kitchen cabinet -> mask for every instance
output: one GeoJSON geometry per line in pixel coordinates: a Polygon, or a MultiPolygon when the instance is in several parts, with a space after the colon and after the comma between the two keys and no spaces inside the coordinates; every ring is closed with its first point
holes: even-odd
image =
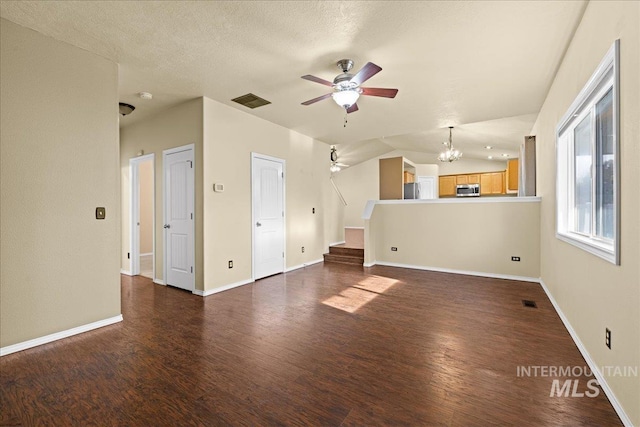
{"type": "Polygon", "coordinates": [[[480,184],[480,174],[469,174],[465,176],[467,176],[468,184],[480,184]]]}
{"type": "Polygon", "coordinates": [[[450,197],[456,195],[456,190],[457,176],[453,175],[448,176],[439,176],[439,197],[450,197]]]}
{"type": "Polygon", "coordinates": [[[465,184],[469,184],[467,175],[458,175],[454,177],[457,185],[465,184]]]}
{"type": "Polygon", "coordinates": [[[506,190],[508,192],[513,192],[518,190],[519,172],[519,161],[516,157],[516,159],[509,159],[507,167],[506,190]]]}
{"type": "Polygon", "coordinates": [[[403,173],[404,179],[403,183],[414,183],[415,181],[415,174],[412,173],[408,171],[404,171],[403,173]]]}
{"type": "Polygon", "coordinates": [[[480,174],[480,194],[482,195],[505,194],[505,172],[492,172],[490,173],[484,173],[480,174]]]}

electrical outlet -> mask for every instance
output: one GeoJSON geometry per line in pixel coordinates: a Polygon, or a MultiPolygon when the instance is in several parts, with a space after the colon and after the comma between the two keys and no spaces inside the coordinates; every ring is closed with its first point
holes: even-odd
{"type": "Polygon", "coordinates": [[[128,259],[130,259],[130,254],[128,251],[127,258],[128,259]]]}
{"type": "Polygon", "coordinates": [[[315,208],[312,208],[312,214],[315,214],[315,208]]]}
{"type": "Polygon", "coordinates": [[[233,268],[233,262],[234,261],[230,260],[228,262],[228,267],[229,269],[233,268]]]}
{"type": "Polygon", "coordinates": [[[511,260],[516,262],[520,262],[520,257],[518,256],[513,256],[512,255],[511,260]]]}
{"type": "Polygon", "coordinates": [[[610,330],[607,328],[605,328],[605,344],[610,350],[611,348],[611,330],[610,330]]]}
{"type": "Polygon", "coordinates": [[[304,253],[305,252],[305,248],[303,245],[301,248],[301,252],[304,253]]]}
{"type": "Polygon", "coordinates": [[[398,250],[397,247],[391,247],[391,251],[395,251],[394,252],[398,250]]]}

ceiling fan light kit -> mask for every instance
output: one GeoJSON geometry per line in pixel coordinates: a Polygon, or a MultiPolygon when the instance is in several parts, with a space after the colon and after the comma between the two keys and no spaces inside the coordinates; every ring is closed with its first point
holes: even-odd
{"type": "Polygon", "coordinates": [[[439,161],[444,162],[452,162],[457,160],[462,157],[462,152],[454,148],[452,144],[452,132],[453,126],[449,126],[449,138],[448,142],[443,143],[447,147],[446,151],[440,153],[438,159],[439,161]]]}
{"type": "Polygon", "coordinates": [[[357,101],[361,95],[374,96],[390,98],[394,98],[399,90],[395,89],[365,88],[360,85],[383,69],[370,61],[359,71],[354,75],[349,73],[355,63],[349,59],[341,59],[336,64],[343,72],[334,78],[333,83],[315,76],[309,75],[302,76],[303,79],[329,86],[333,88],[333,92],[304,102],[301,105],[310,105],[330,97],[341,107],[345,109],[346,113],[350,113],[358,111],[357,101]]]}

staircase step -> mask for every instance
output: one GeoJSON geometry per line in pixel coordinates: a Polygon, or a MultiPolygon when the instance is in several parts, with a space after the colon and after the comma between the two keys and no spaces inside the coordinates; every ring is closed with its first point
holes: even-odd
{"type": "Polygon", "coordinates": [[[353,248],[341,246],[329,246],[329,253],[332,254],[343,255],[347,256],[360,257],[364,257],[364,249],[358,248],[353,248]]]}
{"type": "Polygon", "coordinates": [[[328,262],[348,264],[359,265],[363,265],[364,261],[364,256],[354,256],[344,255],[331,253],[327,253],[323,255],[324,257],[324,262],[328,262]]]}

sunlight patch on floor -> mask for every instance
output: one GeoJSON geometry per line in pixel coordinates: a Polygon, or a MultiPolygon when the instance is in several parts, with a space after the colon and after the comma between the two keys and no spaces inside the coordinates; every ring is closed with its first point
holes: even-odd
{"type": "Polygon", "coordinates": [[[371,276],[361,281],[357,284],[342,291],[339,295],[334,295],[321,303],[350,313],[354,313],[360,308],[380,295],[396,284],[398,280],[377,276],[371,276]]]}

